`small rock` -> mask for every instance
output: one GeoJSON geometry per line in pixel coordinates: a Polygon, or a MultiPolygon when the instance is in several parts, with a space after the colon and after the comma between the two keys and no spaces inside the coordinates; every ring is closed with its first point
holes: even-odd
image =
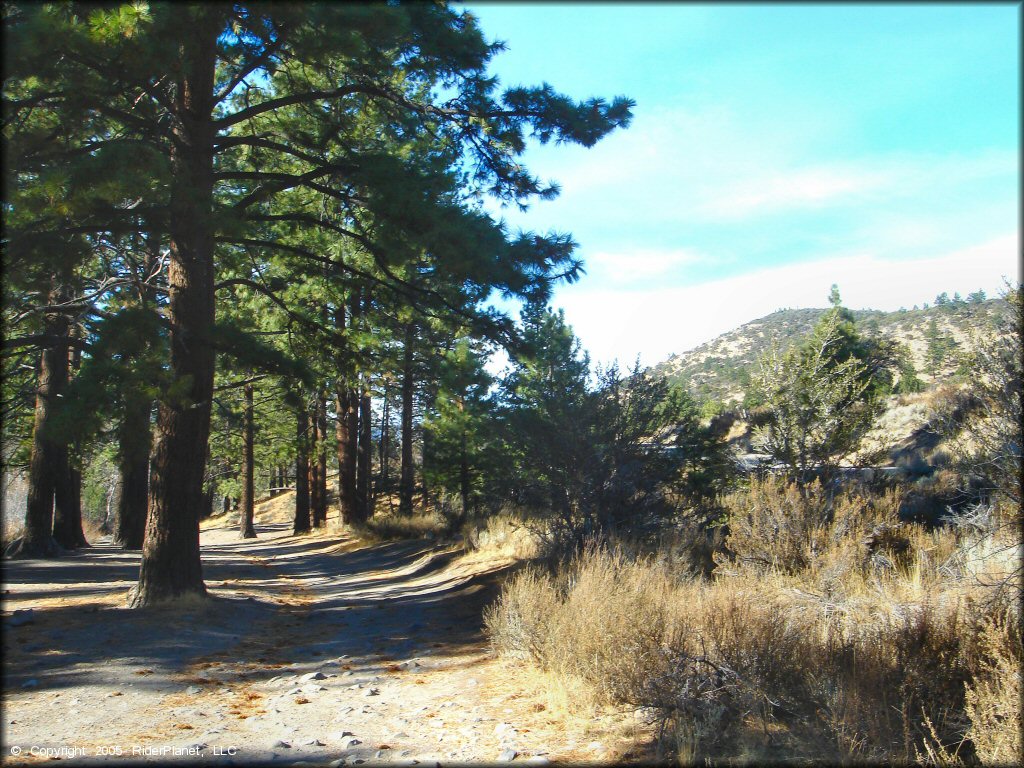
{"type": "Polygon", "coordinates": [[[478,685],[480,683],[475,678],[471,678],[466,681],[466,685],[470,687],[474,687],[478,685]]]}
{"type": "Polygon", "coordinates": [[[193,750],[201,752],[207,748],[208,744],[201,742],[191,744],[186,747],[187,750],[193,750]]]}
{"type": "Polygon", "coordinates": [[[26,681],[21,685],[21,688],[33,688],[39,686],[39,681],[33,678],[26,681]]]}
{"type": "Polygon", "coordinates": [[[305,681],[320,680],[326,679],[326,675],[322,671],[317,671],[302,676],[301,679],[305,681]]]}
{"type": "Polygon", "coordinates": [[[500,736],[507,733],[511,734],[515,734],[517,732],[514,726],[506,722],[502,722],[495,726],[494,731],[495,734],[500,736]]]}
{"type": "Polygon", "coordinates": [[[496,759],[499,762],[509,762],[513,761],[518,754],[517,750],[511,749],[506,749],[501,752],[496,759]]]}
{"type": "Polygon", "coordinates": [[[362,744],[361,740],[354,738],[350,738],[343,742],[343,749],[349,749],[355,746],[362,744]]]}
{"type": "Polygon", "coordinates": [[[301,687],[297,687],[287,691],[285,695],[292,695],[297,694],[302,692],[302,688],[301,687]]]}
{"type": "Polygon", "coordinates": [[[290,749],[292,745],[288,742],[283,740],[277,740],[272,746],[272,748],[281,748],[290,749]]]}
{"type": "Polygon", "coordinates": [[[195,685],[191,685],[186,688],[186,693],[189,695],[196,695],[201,693],[201,688],[195,685]]]}
{"type": "Polygon", "coordinates": [[[33,609],[19,609],[14,611],[9,622],[11,627],[18,627],[34,623],[34,613],[33,609]]]}
{"type": "Polygon", "coordinates": [[[399,732],[392,735],[392,740],[397,740],[410,738],[408,734],[404,732],[399,732]]]}
{"type": "Polygon", "coordinates": [[[377,750],[375,753],[375,759],[381,759],[385,756],[386,752],[386,750],[377,750]]]}
{"type": "Polygon", "coordinates": [[[330,738],[336,741],[340,741],[346,738],[354,736],[353,732],[345,730],[343,731],[337,732],[331,735],[330,738]]]}
{"type": "Polygon", "coordinates": [[[363,694],[366,697],[379,695],[380,692],[378,688],[367,688],[363,694]]]}
{"type": "Polygon", "coordinates": [[[327,690],[324,686],[313,684],[309,684],[302,687],[302,693],[315,693],[327,690]]]}
{"type": "Polygon", "coordinates": [[[314,739],[305,743],[307,745],[311,746],[315,746],[322,747],[327,745],[318,739],[314,739]]]}
{"type": "Polygon", "coordinates": [[[346,758],[341,758],[330,762],[328,765],[332,768],[340,768],[346,764],[346,758]]]}

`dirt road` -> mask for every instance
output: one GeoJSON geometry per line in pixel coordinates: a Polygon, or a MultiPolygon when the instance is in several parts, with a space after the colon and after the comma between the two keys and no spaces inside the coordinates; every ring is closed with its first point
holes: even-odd
{"type": "Polygon", "coordinates": [[[276,764],[442,763],[515,761],[534,764],[643,758],[647,730],[633,714],[597,710],[588,717],[568,716],[536,673],[492,657],[481,632],[483,610],[509,560],[462,553],[427,542],[403,542],[366,546],[341,533],[320,533],[294,538],[287,523],[263,521],[256,540],[241,541],[228,521],[210,526],[202,534],[204,573],[211,600],[133,612],[123,607],[126,593],[138,575],[138,556],[103,543],[61,559],[4,563],[4,651],[2,755],[8,764],[35,764],[57,757],[76,763],[136,761],[247,764],[266,761],[276,764]]]}

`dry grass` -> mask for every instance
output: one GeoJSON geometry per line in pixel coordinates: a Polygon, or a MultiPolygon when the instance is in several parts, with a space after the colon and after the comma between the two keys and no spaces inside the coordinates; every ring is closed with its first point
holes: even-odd
{"type": "Polygon", "coordinates": [[[542,539],[534,528],[527,526],[519,516],[509,512],[505,512],[484,518],[483,521],[474,521],[466,524],[463,528],[463,535],[469,549],[497,556],[505,556],[518,560],[532,560],[539,557],[542,551],[542,539]]]}
{"type": "Polygon", "coordinates": [[[662,557],[625,556],[623,549],[591,548],[554,574],[534,568],[515,574],[485,618],[489,637],[500,652],[529,660],[567,690],[585,688],[593,702],[651,708],[661,719],[663,735],[681,762],[803,760],[952,763],[1011,761],[1019,752],[1022,647],[1019,620],[1020,573],[1010,565],[1020,551],[1018,528],[992,523],[999,515],[978,516],[968,524],[932,532],[896,521],[897,496],[842,494],[829,500],[815,487],[804,498],[796,488],[766,480],[727,500],[729,531],[712,580],[682,575],[662,557]]]}
{"type": "Polygon", "coordinates": [[[360,537],[370,542],[376,542],[400,539],[437,538],[444,535],[447,529],[447,522],[442,515],[432,510],[416,512],[411,515],[400,515],[396,512],[377,513],[363,525],[352,528],[360,537]]]}

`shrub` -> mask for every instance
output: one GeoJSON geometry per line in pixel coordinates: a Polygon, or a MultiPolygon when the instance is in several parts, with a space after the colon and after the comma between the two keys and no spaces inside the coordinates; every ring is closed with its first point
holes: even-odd
{"type": "Polygon", "coordinates": [[[726,498],[730,529],[713,578],[705,581],[673,563],[678,542],[666,541],[655,559],[625,548],[591,547],[554,572],[528,571],[513,578],[487,616],[487,629],[497,650],[529,659],[556,678],[582,684],[599,700],[655,711],[679,758],[690,762],[803,760],[955,763],[1012,761],[1020,749],[1021,635],[1017,591],[1005,589],[1010,555],[1020,551],[1019,530],[999,523],[1005,513],[987,508],[952,527],[930,531],[898,521],[898,494],[825,494],[818,486],[798,487],[768,478],[726,498]]]}
{"type": "Polygon", "coordinates": [[[981,650],[979,674],[967,684],[965,710],[970,722],[967,735],[973,743],[979,759],[986,764],[1008,764],[1022,761],[1021,683],[1024,652],[1019,624],[1007,615],[986,622],[979,637],[979,645],[981,650]]]}

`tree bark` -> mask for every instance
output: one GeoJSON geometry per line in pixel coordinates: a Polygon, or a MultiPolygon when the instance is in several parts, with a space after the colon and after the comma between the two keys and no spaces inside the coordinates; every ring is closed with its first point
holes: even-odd
{"type": "MultiPolygon", "coordinates": [[[[460,448],[460,492],[462,508],[462,517],[464,518],[469,514],[470,508],[470,475],[468,458],[467,435],[464,426],[461,433],[460,448]]],[[[460,398],[458,405],[459,411],[464,411],[464,401],[460,398]]]]}
{"type": "Polygon", "coordinates": [[[413,360],[414,324],[406,324],[405,335],[401,392],[401,467],[400,471],[399,508],[400,514],[411,515],[413,510],[414,477],[413,454],[413,404],[414,382],[413,360]]]}
{"type": "Polygon", "coordinates": [[[318,466],[318,499],[319,503],[316,513],[318,527],[326,524],[328,503],[327,480],[327,420],[326,393],[321,393],[317,401],[317,416],[318,450],[317,462],[318,466]]]}
{"type": "Polygon", "coordinates": [[[297,422],[296,445],[297,450],[296,467],[296,494],[293,530],[294,534],[304,533],[310,530],[309,458],[308,445],[308,412],[303,404],[297,410],[297,422]]]}
{"type": "Polygon", "coordinates": [[[353,522],[356,516],[355,501],[356,456],[352,449],[353,437],[356,431],[352,427],[352,416],[356,413],[351,404],[351,392],[342,384],[342,390],[336,393],[336,407],[338,416],[336,426],[337,456],[339,471],[338,487],[339,505],[339,525],[353,522]]]}
{"type": "Polygon", "coordinates": [[[148,503],[150,450],[152,441],[150,419],[152,403],[143,397],[129,397],[125,404],[124,413],[118,433],[119,447],[119,467],[121,478],[121,492],[117,506],[117,525],[114,541],[127,550],[141,549],[144,542],[148,503]]]}
{"type": "Polygon", "coordinates": [[[379,481],[377,495],[388,493],[388,460],[389,418],[390,420],[388,390],[386,384],[382,391],[382,410],[381,429],[378,454],[379,470],[379,481]]]}
{"type": "MultiPolygon", "coordinates": [[[[62,440],[58,456],[58,463],[55,467],[54,508],[54,528],[53,535],[58,544],[65,549],[74,549],[88,546],[83,527],[81,503],[81,474],[77,466],[78,446],[62,440]]],[[[69,360],[67,382],[69,384],[73,370],[77,370],[80,365],[81,357],[80,351],[69,344],[69,360]]],[[[69,323],[69,339],[75,334],[76,326],[69,323]]]]}
{"type": "Polygon", "coordinates": [[[214,371],[214,352],[209,336],[214,320],[213,140],[215,131],[212,119],[216,47],[221,9],[210,6],[185,6],[182,12],[191,13],[191,38],[182,45],[181,66],[175,74],[170,147],[171,180],[169,213],[168,318],[170,329],[170,370],[174,381],[186,392],[165,397],[159,404],[156,443],[153,458],[148,519],[138,585],[130,592],[129,605],[139,607],[186,595],[205,595],[199,545],[199,522],[204,502],[203,481],[207,456],[214,371]]]}
{"type": "Polygon", "coordinates": [[[372,501],[370,493],[371,488],[372,452],[371,398],[368,385],[368,379],[364,373],[363,382],[364,387],[359,400],[359,430],[357,450],[357,486],[356,491],[358,515],[360,520],[364,522],[371,516],[371,507],[372,501]]]}
{"type": "MultiPolygon", "coordinates": [[[[54,445],[53,462],[50,469],[53,476],[54,495],[53,538],[63,549],[69,550],[78,547],[78,539],[75,529],[75,497],[72,473],[69,457],[69,447],[65,444],[54,445]]],[[[79,509],[78,526],[81,526],[79,509]]]]}
{"type": "Polygon", "coordinates": [[[307,460],[308,470],[308,479],[310,498],[310,511],[311,523],[313,527],[319,527],[320,489],[320,478],[318,456],[319,450],[317,405],[314,401],[313,408],[309,410],[308,435],[308,456],[307,460]]]}
{"type": "MultiPolygon", "coordinates": [[[[60,314],[53,314],[46,317],[46,336],[62,340],[42,350],[36,396],[24,532],[17,553],[25,557],[54,557],[61,551],[53,536],[54,498],[57,474],[66,464],[66,451],[53,436],[53,420],[68,377],[68,346],[66,342],[69,324],[67,317],[60,314]]],[[[48,300],[53,305],[66,299],[65,288],[56,275],[48,300]]]]}
{"type": "MultiPolygon", "coordinates": [[[[339,473],[338,481],[339,527],[354,522],[356,518],[355,500],[356,460],[354,441],[357,430],[357,418],[351,398],[351,389],[347,380],[351,373],[351,365],[344,348],[339,345],[336,357],[337,372],[335,399],[337,415],[336,432],[336,449],[339,473]]],[[[340,301],[334,311],[334,323],[337,331],[342,332],[346,329],[346,306],[340,301]]]]}
{"type": "Polygon", "coordinates": [[[245,383],[243,390],[244,407],[243,412],[243,472],[240,508],[240,538],[256,538],[254,525],[254,471],[255,467],[254,458],[254,388],[252,383],[245,383]]]}

